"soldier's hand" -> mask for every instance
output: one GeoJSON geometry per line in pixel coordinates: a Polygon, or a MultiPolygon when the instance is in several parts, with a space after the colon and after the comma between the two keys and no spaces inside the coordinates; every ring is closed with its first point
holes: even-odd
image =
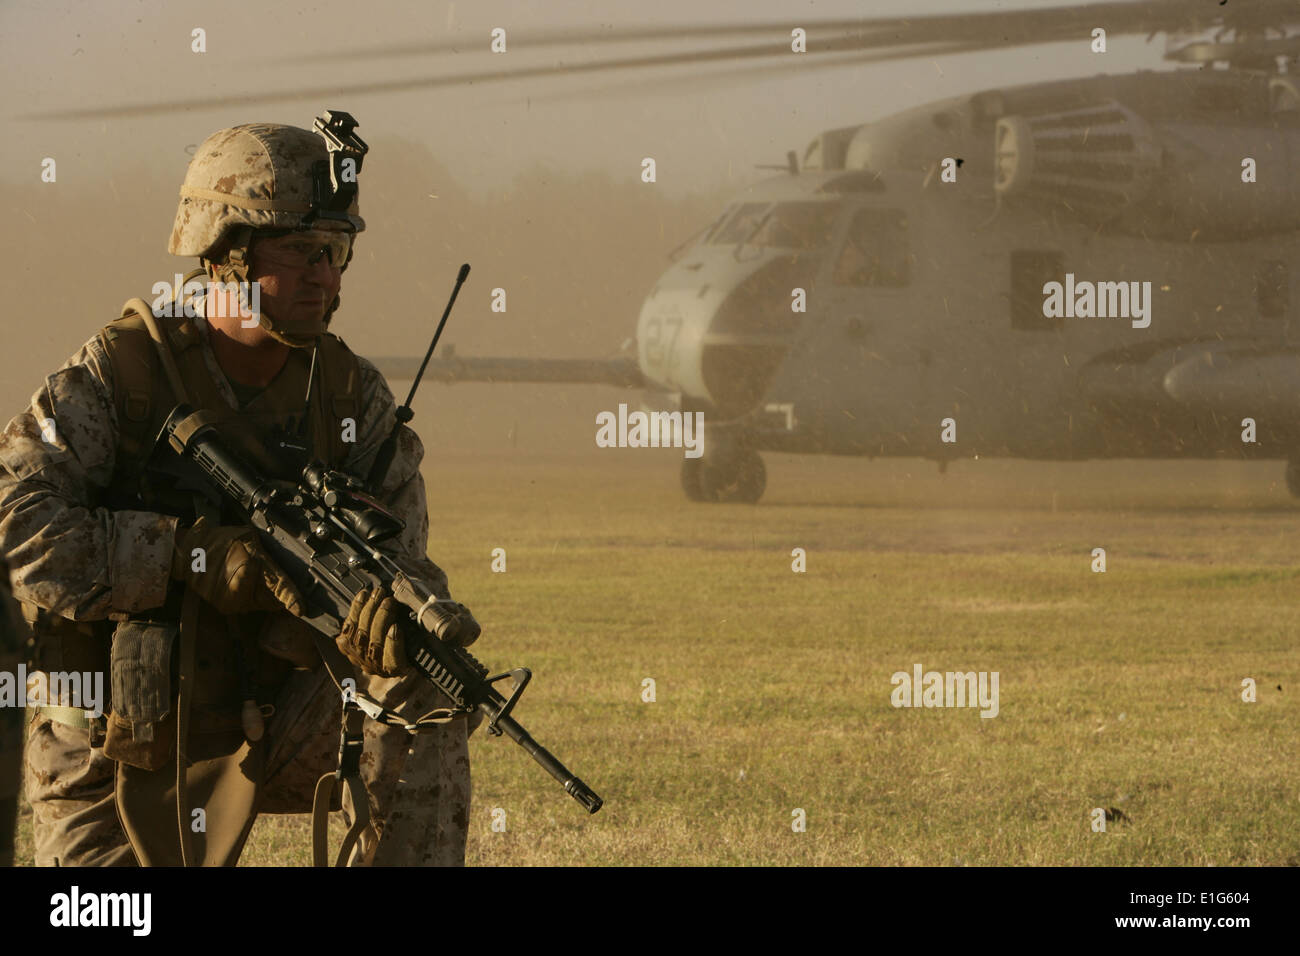
{"type": "Polygon", "coordinates": [[[224,613],[235,614],[261,610],[285,609],[296,616],[302,613],[302,598],[294,584],[265,553],[255,531],[245,526],[212,526],[201,518],[193,526],[178,532],[171,576],[195,589],[203,599],[224,613]]]}
{"type": "Polygon", "coordinates": [[[409,668],[401,628],[409,618],[409,611],[384,588],[368,588],[359,592],[354,599],[336,641],[337,646],[347,659],[367,673],[384,677],[397,676],[409,668]]]}

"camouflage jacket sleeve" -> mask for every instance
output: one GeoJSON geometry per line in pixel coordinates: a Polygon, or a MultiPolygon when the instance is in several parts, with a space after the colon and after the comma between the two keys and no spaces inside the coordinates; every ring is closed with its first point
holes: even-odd
{"type": "MultiPolygon", "coordinates": [[[[434,593],[443,598],[450,597],[446,575],[427,555],[429,526],[425,487],[420,468],[425,450],[417,434],[408,427],[402,426],[393,461],[381,486],[373,490],[379,499],[405,522],[405,529],[390,548],[423,570],[434,593]]],[[[358,423],[356,447],[344,462],[344,470],[357,477],[366,478],[378,452],[396,422],[394,397],[382,375],[372,363],[358,356],[361,372],[361,419],[358,423]]]]}
{"type": "Polygon", "coordinates": [[[133,612],[160,606],[165,600],[177,519],[159,513],[102,508],[98,502],[113,473],[118,435],[110,366],[98,335],[48,378],[33,397],[29,408],[12,419],[0,437],[0,546],[9,563],[15,597],[75,620],[101,620],[114,611],[133,612]]]}

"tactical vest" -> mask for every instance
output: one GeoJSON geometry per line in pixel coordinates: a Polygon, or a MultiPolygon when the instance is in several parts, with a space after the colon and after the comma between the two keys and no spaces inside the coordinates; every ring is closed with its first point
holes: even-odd
{"type": "MultiPolygon", "coordinates": [[[[314,384],[307,404],[311,349],[293,349],[278,376],[239,411],[229,406],[210,371],[198,332],[189,320],[158,319],[193,408],[214,412],[226,440],[266,477],[297,480],[304,464],[316,458],[338,469],[353,446],[344,439],[344,420],[360,418],[360,369],[355,355],[336,337],[326,332],[318,342],[314,384]]],[[[183,589],[173,583],[166,606],[115,622],[76,623],[27,609],[45,652],[38,651],[39,665],[49,669],[95,669],[111,675],[110,704],[117,720],[134,723],[139,752],[121,759],[147,769],[165,763],[174,745],[174,730],[167,730],[178,683],[174,641],[183,589]],[[118,656],[133,655],[138,663],[122,667],[118,656]],[[124,686],[121,674],[136,675],[124,686]],[[111,635],[113,661],[107,659],[111,635]]],[[[116,510],[157,511],[191,523],[203,512],[215,523],[243,523],[229,506],[218,513],[182,484],[165,443],[154,444],[164,422],[177,402],[143,317],[131,311],[100,331],[111,368],[119,435],[113,477],[96,504],[116,510]]],[[[258,639],[272,614],[222,616],[205,603],[197,626],[197,668],[190,722],[192,734],[230,734],[239,732],[243,700],[271,701],[293,665],[258,652],[258,639]]]]}
{"type": "MultiPolygon", "coordinates": [[[[355,356],[334,334],[320,336],[312,400],[303,421],[311,361],[310,349],[292,349],[285,366],[271,384],[241,410],[229,408],[210,372],[197,331],[189,320],[159,320],[193,407],[216,412],[222,434],[267,477],[297,480],[305,463],[316,457],[333,467],[340,467],[352,445],[344,441],[343,420],[358,420],[361,371],[355,356]]],[[[193,520],[192,495],[175,493],[175,478],[144,467],[161,426],[178,401],[161,369],[158,353],[142,318],[132,312],[105,328],[101,333],[114,375],[114,401],[119,421],[119,441],[114,475],[107,494],[111,507],[157,510],[193,520]]]]}

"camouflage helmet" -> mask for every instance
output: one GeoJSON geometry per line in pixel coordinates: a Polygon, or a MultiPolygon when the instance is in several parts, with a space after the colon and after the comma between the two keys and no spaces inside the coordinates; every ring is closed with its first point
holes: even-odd
{"type": "MultiPolygon", "coordinates": [[[[167,251],[174,255],[208,257],[239,225],[259,229],[301,228],[307,225],[313,208],[313,165],[318,162],[329,162],[324,138],[314,132],[282,124],[257,123],[238,126],[213,133],[199,147],[189,165],[180,193],[181,197],[167,251]]],[[[358,233],[366,228],[355,201],[347,209],[347,219],[358,233]]]]}
{"type": "MultiPolygon", "coordinates": [[[[174,255],[201,257],[206,269],[210,263],[223,283],[238,282],[242,299],[249,275],[248,249],[257,230],[313,229],[328,223],[355,233],[366,227],[358,213],[356,176],[368,147],[353,132],[357,123],[348,113],[328,111],[316,121],[316,132],[281,124],[248,124],[218,131],[201,143],[188,167],[168,249],[174,255]]],[[[337,294],[321,321],[285,323],[262,311],[258,322],[277,340],[297,348],[312,346],[341,302],[337,294]]]]}

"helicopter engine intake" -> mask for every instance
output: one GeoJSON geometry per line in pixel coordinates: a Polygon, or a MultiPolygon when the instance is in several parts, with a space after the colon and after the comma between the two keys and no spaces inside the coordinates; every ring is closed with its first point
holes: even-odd
{"type": "Polygon", "coordinates": [[[995,155],[995,189],[999,197],[1065,205],[1084,216],[1101,221],[1112,218],[1146,195],[1159,167],[1161,152],[1149,125],[1131,110],[1112,102],[1082,109],[1030,116],[1014,115],[998,118],[994,133],[995,155]]]}

